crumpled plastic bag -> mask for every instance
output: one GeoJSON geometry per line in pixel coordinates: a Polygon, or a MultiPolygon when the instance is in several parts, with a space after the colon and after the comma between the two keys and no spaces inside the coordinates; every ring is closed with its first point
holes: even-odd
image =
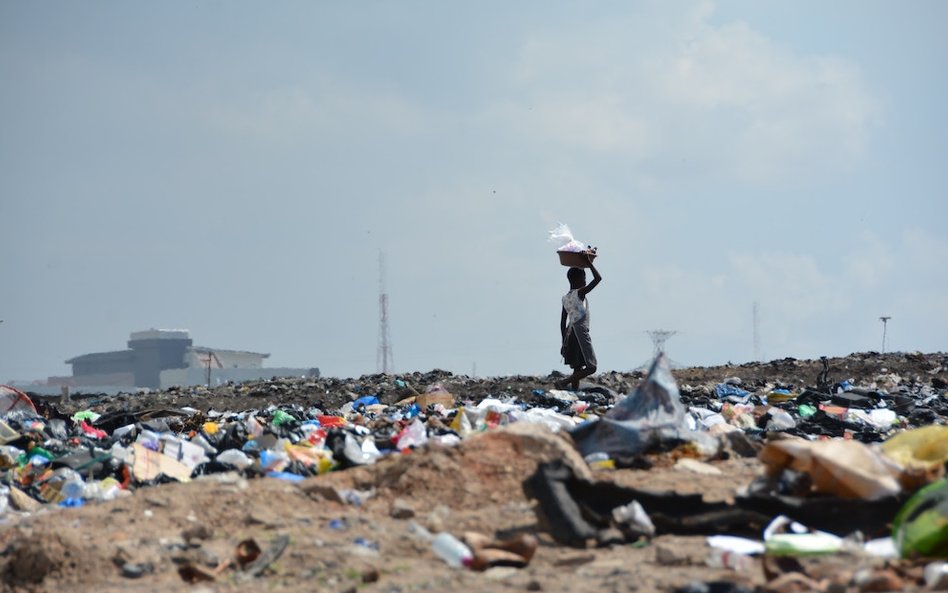
{"type": "Polygon", "coordinates": [[[887,455],[906,467],[916,467],[924,469],[937,468],[944,466],[948,461],[948,426],[934,425],[924,427],[899,433],[886,441],[881,445],[882,449],[887,455]]]}
{"type": "Polygon", "coordinates": [[[561,222],[558,226],[549,232],[549,240],[558,245],[557,251],[578,252],[582,252],[588,250],[589,246],[579,241],[575,240],[568,226],[561,222]]]}
{"type": "Polygon", "coordinates": [[[645,380],[601,418],[581,424],[570,433],[583,456],[603,451],[611,456],[633,456],[652,450],[672,447],[689,442],[696,443],[700,448],[712,453],[717,447],[717,441],[705,433],[695,431],[689,428],[685,408],[680,399],[680,395],[664,354],[659,354],[655,359],[645,380]]]}
{"type": "Polygon", "coordinates": [[[838,440],[822,441],[809,441],[792,439],[768,443],[760,452],[759,458],[767,467],[769,473],[774,476],[787,468],[809,475],[813,492],[834,495],[842,498],[876,500],[901,493],[900,477],[902,470],[896,463],[877,450],[857,441],[838,440]]]}

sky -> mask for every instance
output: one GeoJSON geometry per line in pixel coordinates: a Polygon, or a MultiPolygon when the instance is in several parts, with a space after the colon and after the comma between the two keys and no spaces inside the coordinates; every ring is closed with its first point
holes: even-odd
{"type": "Polygon", "coordinates": [[[589,296],[592,337],[602,372],[634,370],[652,356],[651,330],[677,331],[665,344],[669,358],[685,366],[881,351],[885,314],[887,351],[945,351],[948,340],[948,166],[947,2],[892,0],[507,2],[366,1],[40,2],[0,2],[0,383],[69,374],[71,356],[126,348],[129,332],[153,328],[187,328],[196,345],[269,352],[268,367],[319,367],[325,376],[352,377],[377,372],[380,286],[388,293],[390,335],[395,372],[439,370],[489,376],[567,371],[560,357],[560,298],[569,288],[547,232],[562,221],[578,240],[596,246],[603,281],[589,296]],[[758,309],[758,349],[754,347],[753,303],[758,309]]]}

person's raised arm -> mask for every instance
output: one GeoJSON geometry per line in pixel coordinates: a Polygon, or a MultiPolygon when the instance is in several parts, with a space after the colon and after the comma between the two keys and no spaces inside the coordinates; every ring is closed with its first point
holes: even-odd
{"type": "Polygon", "coordinates": [[[579,291],[580,298],[583,298],[599,284],[602,278],[600,274],[594,265],[588,252],[586,255],[590,270],[593,276],[592,281],[579,291]]]}

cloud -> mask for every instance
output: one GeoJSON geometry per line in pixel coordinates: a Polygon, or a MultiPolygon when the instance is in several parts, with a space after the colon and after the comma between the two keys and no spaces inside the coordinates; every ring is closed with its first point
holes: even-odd
{"type": "Polygon", "coordinates": [[[881,114],[880,103],[866,87],[858,64],[842,56],[803,54],[782,46],[741,21],[714,25],[712,4],[700,1],[682,16],[677,5],[664,11],[634,13],[569,32],[559,30],[536,33],[523,43],[517,62],[511,68],[510,80],[512,97],[490,107],[499,123],[539,143],[595,152],[610,152],[639,167],[649,167],[662,160],[701,163],[700,176],[724,177],[754,184],[775,184],[804,175],[831,174],[859,163],[866,153],[869,137],[881,114]]]}

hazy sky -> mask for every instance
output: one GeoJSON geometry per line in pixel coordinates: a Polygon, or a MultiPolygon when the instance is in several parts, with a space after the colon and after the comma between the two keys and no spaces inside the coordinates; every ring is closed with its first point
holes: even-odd
{"type": "Polygon", "coordinates": [[[844,354],[882,348],[881,314],[889,315],[889,350],[943,351],[948,341],[948,78],[948,2],[935,1],[438,2],[34,2],[0,2],[0,381],[33,379],[71,371],[63,360],[83,353],[122,349],[131,330],[186,327],[197,345],[270,352],[269,366],[319,366],[327,375],[354,376],[377,371],[379,249],[385,251],[395,371],[442,369],[486,375],[566,371],[559,357],[560,298],[568,286],[546,232],[562,220],[579,239],[598,246],[603,283],[590,296],[593,338],[602,370],[632,370],[651,356],[647,329],[679,330],[668,343],[669,356],[680,363],[705,365],[753,360],[752,306],[759,302],[761,351],[764,359],[844,354]]]}

